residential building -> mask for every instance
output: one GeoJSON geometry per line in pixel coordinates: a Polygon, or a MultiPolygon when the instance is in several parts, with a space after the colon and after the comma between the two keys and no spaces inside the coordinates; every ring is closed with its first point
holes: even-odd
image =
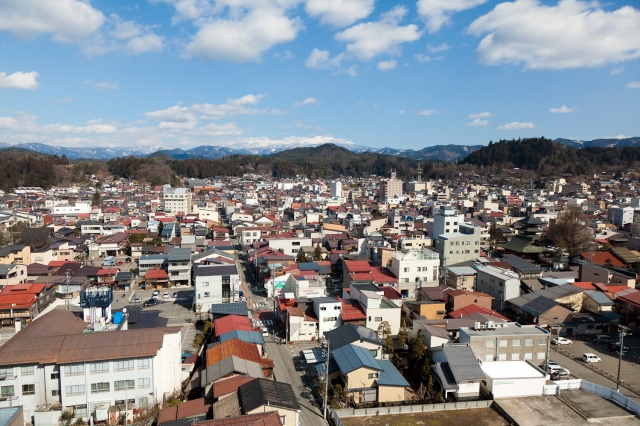
{"type": "Polygon", "coordinates": [[[452,393],[456,401],[478,400],[480,396],[480,390],[481,384],[485,377],[474,352],[468,344],[460,344],[448,343],[431,349],[431,359],[435,362],[431,366],[431,370],[436,382],[440,387],[441,392],[445,399],[452,393]]]}
{"type": "Polygon", "coordinates": [[[312,238],[302,237],[290,237],[286,238],[269,238],[269,247],[275,250],[277,250],[285,254],[297,257],[299,253],[301,247],[310,246],[312,245],[312,238]]]}
{"type": "Polygon", "coordinates": [[[399,197],[403,195],[402,186],[402,180],[396,178],[396,172],[391,172],[390,178],[381,180],[379,186],[379,197],[382,202],[392,199],[395,197],[399,197]]]}
{"type": "Polygon", "coordinates": [[[169,187],[164,189],[163,193],[165,212],[174,213],[182,212],[188,214],[192,212],[192,194],[188,188],[173,188],[169,187]]]}
{"type": "Polygon", "coordinates": [[[380,360],[389,358],[386,352],[386,345],[380,336],[374,331],[368,328],[351,324],[347,324],[330,331],[324,333],[324,337],[329,341],[331,352],[346,345],[351,344],[362,347],[368,350],[374,358],[380,360]]]}
{"type": "Polygon", "coordinates": [[[31,264],[31,246],[21,243],[18,243],[9,245],[0,247],[0,264],[22,264],[27,265],[31,264]]]}
{"type": "Polygon", "coordinates": [[[212,304],[227,303],[231,303],[239,301],[240,280],[236,265],[225,265],[197,264],[193,266],[193,280],[192,284],[195,289],[195,296],[193,300],[193,306],[200,305],[200,312],[209,312],[212,304]]]}
{"type": "Polygon", "coordinates": [[[479,361],[505,361],[528,360],[537,365],[543,365],[547,356],[550,340],[550,335],[548,331],[538,326],[532,325],[522,325],[518,323],[506,323],[498,324],[491,321],[484,323],[476,322],[474,326],[468,327],[460,327],[459,332],[458,342],[469,345],[479,361]]]}
{"type": "Polygon", "coordinates": [[[417,289],[423,287],[436,287],[438,284],[438,274],[440,262],[438,253],[427,249],[420,250],[410,250],[405,253],[401,252],[394,252],[387,267],[398,279],[398,284],[397,289],[404,297],[415,298],[417,289]]]}
{"type": "Polygon", "coordinates": [[[331,198],[335,198],[342,197],[342,183],[339,181],[332,181],[330,185],[330,194],[331,198]]]}
{"type": "Polygon", "coordinates": [[[613,206],[609,208],[608,214],[608,218],[611,223],[619,227],[622,227],[627,224],[633,223],[634,208],[629,206],[623,207],[617,206],[613,206]]]}
{"type": "Polygon", "coordinates": [[[162,328],[101,332],[88,332],[87,325],[70,311],[53,310],[37,320],[14,336],[10,343],[0,347],[0,373],[5,379],[2,383],[3,400],[0,407],[23,405],[25,422],[32,422],[37,406],[59,403],[62,410],[69,410],[77,417],[88,423],[90,417],[99,420],[107,420],[95,415],[97,411],[105,413],[112,405],[124,404],[125,398],[132,407],[146,407],[166,398],[181,386],[180,373],[181,338],[178,328],[162,328]]]}
{"type": "Polygon", "coordinates": [[[492,304],[493,298],[491,295],[484,293],[457,289],[446,293],[447,297],[447,311],[455,311],[459,309],[462,309],[470,305],[476,305],[488,310],[492,310],[492,304]]]}
{"type": "Polygon", "coordinates": [[[517,273],[504,269],[492,266],[485,266],[477,270],[476,287],[477,291],[485,293],[493,297],[492,309],[503,309],[506,300],[512,299],[520,296],[520,279],[517,273]]]}
{"type": "Polygon", "coordinates": [[[333,330],[341,326],[341,316],[342,304],[340,300],[328,297],[318,297],[310,299],[313,303],[313,311],[315,314],[318,321],[318,336],[324,336],[326,332],[333,330]]]}
{"type": "Polygon", "coordinates": [[[378,331],[381,323],[385,322],[389,324],[390,331],[393,336],[397,335],[401,325],[401,307],[396,304],[384,296],[384,291],[373,284],[352,284],[350,286],[350,298],[358,302],[362,309],[365,315],[365,326],[373,330],[378,331]]]}
{"type": "Polygon", "coordinates": [[[238,387],[238,393],[242,414],[249,415],[277,411],[282,426],[296,426],[300,425],[300,417],[301,407],[297,400],[296,396],[291,385],[287,383],[263,379],[262,378],[253,380],[238,387]]]}
{"type": "Polygon", "coordinates": [[[623,269],[602,266],[587,262],[580,263],[580,282],[596,282],[603,283],[606,285],[623,285],[632,288],[636,288],[636,273],[632,271],[623,269]]]}
{"type": "Polygon", "coordinates": [[[459,226],[464,223],[464,214],[460,213],[454,206],[441,206],[439,210],[434,214],[433,229],[432,236],[434,239],[443,234],[447,234],[459,232],[459,226]]]}
{"type": "Polygon", "coordinates": [[[191,279],[191,249],[175,248],[170,248],[168,255],[168,273],[170,286],[181,285],[190,285],[191,279]]]}
{"type": "Polygon", "coordinates": [[[435,238],[434,242],[436,251],[440,254],[441,266],[454,266],[464,262],[472,261],[480,256],[480,244],[482,229],[477,225],[469,223],[458,223],[459,232],[446,233],[442,234],[435,238]]]}
{"type": "Polygon", "coordinates": [[[7,286],[13,286],[18,284],[22,284],[27,282],[27,266],[23,264],[0,264],[0,290],[7,286]]]}
{"type": "Polygon", "coordinates": [[[449,287],[461,290],[472,291],[476,288],[476,279],[477,271],[475,268],[468,266],[462,266],[460,267],[450,267],[446,268],[446,273],[445,282],[449,287]]]}

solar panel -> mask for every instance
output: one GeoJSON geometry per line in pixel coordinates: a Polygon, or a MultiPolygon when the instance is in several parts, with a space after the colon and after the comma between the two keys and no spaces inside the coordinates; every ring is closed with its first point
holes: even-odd
{"type": "Polygon", "coordinates": [[[246,302],[238,302],[234,303],[230,303],[212,304],[210,309],[210,313],[216,315],[233,315],[248,316],[248,308],[246,302]]]}

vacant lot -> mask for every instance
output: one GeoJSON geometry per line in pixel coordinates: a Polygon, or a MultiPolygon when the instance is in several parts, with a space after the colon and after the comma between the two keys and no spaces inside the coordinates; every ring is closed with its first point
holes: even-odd
{"type": "Polygon", "coordinates": [[[456,426],[460,425],[469,426],[507,426],[508,422],[495,411],[490,408],[476,408],[478,409],[458,410],[452,410],[424,413],[362,417],[342,418],[344,426],[411,426],[417,425],[432,426],[456,426]]]}

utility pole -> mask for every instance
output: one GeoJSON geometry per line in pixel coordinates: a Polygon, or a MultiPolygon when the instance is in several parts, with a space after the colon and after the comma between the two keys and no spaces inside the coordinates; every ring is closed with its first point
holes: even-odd
{"type": "Polygon", "coordinates": [[[620,325],[618,326],[620,333],[619,359],[618,372],[616,385],[616,391],[619,392],[620,385],[621,381],[621,370],[622,356],[624,349],[624,338],[629,332],[629,328],[625,326],[620,325]]]}
{"type": "Polygon", "coordinates": [[[325,381],[324,404],[324,418],[326,421],[327,415],[327,401],[328,393],[329,375],[329,371],[330,349],[330,342],[328,338],[326,341],[327,343],[325,371],[325,381]]]}
{"type": "Polygon", "coordinates": [[[69,284],[71,279],[71,277],[68,271],[65,274],[65,282],[66,286],[65,295],[65,310],[68,311],[70,310],[69,288],[69,284]]]}

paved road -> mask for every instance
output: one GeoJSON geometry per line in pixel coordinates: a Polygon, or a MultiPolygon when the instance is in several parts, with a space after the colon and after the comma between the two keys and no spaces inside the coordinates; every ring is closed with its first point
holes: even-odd
{"type": "MultiPolygon", "coordinates": [[[[612,389],[616,388],[615,378],[612,380],[608,379],[590,368],[584,363],[575,361],[561,353],[550,352],[550,358],[569,370],[572,376],[592,382],[612,389]]],[[[624,395],[629,397],[634,400],[640,402],[640,396],[621,386],[620,392],[624,395]]]]}
{"type": "Polygon", "coordinates": [[[304,372],[296,370],[296,365],[294,364],[293,357],[298,355],[294,353],[296,346],[288,345],[280,345],[272,343],[266,343],[268,356],[272,358],[275,365],[274,374],[277,381],[288,383],[291,385],[301,406],[300,420],[300,424],[304,426],[326,426],[327,422],[323,418],[321,411],[313,402],[313,395],[311,389],[305,385],[302,379],[304,372]]]}

